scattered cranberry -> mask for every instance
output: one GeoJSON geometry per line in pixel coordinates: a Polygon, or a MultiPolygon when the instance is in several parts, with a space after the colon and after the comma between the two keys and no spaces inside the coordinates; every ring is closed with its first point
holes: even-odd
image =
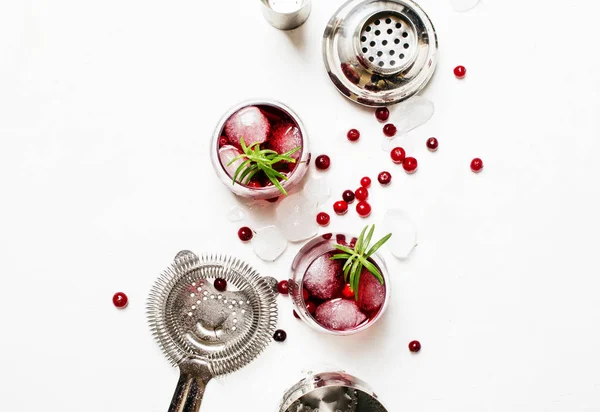
{"type": "Polygon", "coordinates": [[[279,198],[277,197],[273,197],[275,198],[270,198],[265,200],[270,203],[274,203],[278,201],[279,198]]]}
{"type": "Polygon", "coordinates": [[[349,283],[347,283],[344,287],[342,291],[342,295],[346,298],[350,298],[354,297],[354,292],[351,287],[349,283]]]}
{"type": "Polygon", "coordinates": [[[300,319],[300,317],[295,310],[293,310],[293,314],[295,318],[300,319]]]}
{"type": "Polygon", "coordinates": [[[367,188],[361,187],[355,191],[355,196],[358,201],[363,201],[367,199],[369,195],[367,188]]]}
{"type": "Polygon", "coordinates": [[[398,164],[403,162],[406,156],[406,154],[405,150],[401,147],[396,147],[391,150],[390,155],[393,162],[398,164]]]}
{"type": "Polygon", "coordinates": [[[360,185],[365,188],[369,188],[371,184],[371,180],[370,178],[365,176],[365,177],[362,178],[360,182],[360,185]]]}
{"type": "Polygon", "coordinates": [[[328,225],[330,221],[330,215],[324,212],[321,212],[317,214],[316,221],[320,226],[326,226],[328,225]]]}
{"type": "Polygon", "coordinates": [[[327,170],[330,166],[330,160],[329,156],[325,155],[320,155],[316,158],[315,163],[315,165],[318,169],[323,170],[327,170]]]}
{"type": "Polygon", "coordinates": [[[438,140],[434,137],[432,137],[428,139],[426,143],[427,148],[432,152],[435,152],[438,148],[438,140]]]}
{"type": "Polygon", "coordinates": [[[261,188],[262,186],[260,182],[255,180],[250,180],[252,181],[248,182],[246,186],[252,188],[261,188]]]}
{"type": "Polygon", "coordinates": [[[276,330],[273,336],[273,339],[278,342],[282,342],[286,340],[287,336],[286,332],[283,330],[280,329],[276,330]]]}
{"type": "Polygon", "coordinates": [[[390,173],[386,171],[382,172],[378,175],[378,180],[381,185],[386,185],[390,184],[391,180],[392,177],[390,173]]]}
{"type": "Polygon", "coordinates": [[[281,280],[277,285],[277,289],[280,294],[282,294],[287,295],[289,292],[289,284],[287,280],[281,280]]]}
{"type": "Polygon", "coordinates": [[[481,159],[479,158],[474,158],[471,162],[471,166],[470,164],[471,170],[475,173],[479,173],[483,168],[483,163],[481,159]]]}
{"type": "Polygon", "coordinates": [[[227,286],[227,282],[225,279],[221,278],[216,278],[214,281],[214,286],[216,290],[222,292],[226,290],[227,286]]]}
{"type": "Polygon", "coordinates": [[[371,207],[369,203],[365,201],[360,201],[356,206],[356,210],[359,215],[360,216],[364,218],[369,216],[371,212],[371,207]]]}
{"type": "Polygon", "coordinates": [[[355,237],[353,237],[350,242],[348,246],[349,248],[354,249],[355,246],[358,239],[355,237]]]}
{"type": "Polygon", "coordinates": [[[219,141],[218,140],[219,147],[221,147],[228,144],[229,142],[227,137],[225,136],[220,136],[219,141]]]}
{"type": "Polygon", "coordinates": [[[305,289],[303,289],[303,297],[304,301],[308,300],[309,296],[309,294],[307,290],[305,289]]]}
{"type": "Polygon", "coordinates": [[[336,242],[341,245],[345,245],[347,244],[346,240],[346,236],[343,234],[336,234],[336,242]]]}
{"type": "Polygon", "coordinates": [[[113,305],[120,309],[124,309],[128,304],[128,298],[126,294],[122,292],[118,292],[114,294],[113,299],[113,305]]]}
{"type": "Polygon", "coordinates": [[[383,128],[383,133],[388,137],[392,137],[396,134],[397,130],[397,129],[394,124],[388,123],[390,124],[386,124],[383,128]]]}
{"type": "Polygon", "coordinates": [[[342,195],[343,200],[347,203],[351,203],[353,202],[355,198],[355,194],[353,191],[349,190],[345,190],[342,195]]]}
{"type": "Polygon", "coordinates": [[[332,233],[325,233],[327,234],[323,234],[322,237],[323,239],[327,240],[331,239],[332,235],[332,233]]]}
{"type": "Polygon", "coordinates": [[[416,353],[420,351],[421,347],[420,341],[414,340],[409,343],[408,347],[411,352],[416,353]]]}
{"type": "Polygon", "coordinates": [[[375,114],[376,118],[381,122],[386,122],[389,117],[389,112],[388,108],[384,107],[382,107],[376,109],[375,114]]]}
{"type": "Polygon", "coordinates": [[[333,208],[336,214],[341,215],[345,214],[347,212],[348,208],[348,204],[344,201],[337,201],[336,203],[335,201],[333,208]]]}
{"type": "Polygon", "coordinates": [[[316,309],[316,305],[314,302],[310,301],[309,301],[307,302],[306,303],[306,307],[307,311],[311,314],[315,314],[314,313],[316,309]]]}
{"type": "Polygon", "coordinates": [[[357,141],[360,137],[360,132],[356,129],[352,129],[347,132],[347,139],[350,141],[357,141]]]}
{"type": "Polygon", "coordinates": [[[252,230],[248,227],[241,227],[238,231],[238,236],[240,240],[245,242],[249,241],[253,238],[253,234],[252,230]]]}
{"type": "Polygon", "coordinates": [[[454,68],[454,75],[459,79],[461,79],[465,77],[466,73],[466,68],[463,66],[459,65],[454,68]]]}
{"type": "Polygon", "coordinates": [[[413,157],[406,157],[403,163],[403,167],[406,172],[406,173],[410,174],[414,173],[417,169],[418,165],[417,159],[413,157]]]}

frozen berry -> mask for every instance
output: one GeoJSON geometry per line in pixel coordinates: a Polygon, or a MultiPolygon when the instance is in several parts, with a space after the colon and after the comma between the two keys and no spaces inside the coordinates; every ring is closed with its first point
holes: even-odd
{"type": "Polygon", "coordinates": [[[246,184],[247,187],[254,188],[259,188],[263,187],[262,185],[259,181],[255,180],[252,180],[246,184]]]}
{"type": "Polygon", "coordinates": [[[360,201],[356,206],[356,210],[359,215],[360,216],[364,218],[369,216],[371,212],[371,207],[369,203],[365,201],[360,201]]]}
{"type": "Polygon", "coordinates": [[[349,283],[347,283],[344,287],[342,291],[342,295],[346,298],[353,298],[354,296],[354,292],[351,287],[349,283]]]}
{"type": "Polygon", "coordinates": [[[253,234],[252,230],[248,227],[241,227],[238,231],[238,236],[240,240],[245,242],[249,241],[253,238],[253,234]]]}
{"type": "Polygon", "coordinates": [[[214,286],[216,290],[222,292],[226,290],[227,286],[227,282],[225,279],[221,278],[216,278],[214,281],[214,286]]]}
{"type": "Polygon", "coordinates": [[[350,141],[357,141],[360,137],[360,132],[356,129],[350,129],[347,133],[347,139],[350,141]]]}
{"type": "Polygon", "coordinates": [[[389,118],[389,112],[388,108],[384,107],[382,107],[376,109],[375,114],[376,117],[379,121],[384,122],[389,118]]]}
{"type": "Polygon", "coordinates": [[[359,187],[355,192],[355,196],[358,201],[363,201],[367,199],[369,195],[369,194],[367,189],[363,187],[359,187]]]}
{"type": "Polygon", "coordinates": [[[414,340],[410,342],[408,346],[410,351],[414,353],[416,353],[420,351],[421,347],[420,341],[414,340]]]}
{"type": "Polygon", "coordinates": [[[296,311],[294,310],[293,309],[293,314],[295,318],[300,319],[300,317],[296,311]]]}
{"type": "Polygon", "coordinates": [[[353,191],[349,190],[345,190],[342,195],[343,200],[348,203],[352,203],[353,202],[355,198],[355,194],[353,191]]]}
{"type": "Polygon", "coordinates": [[[479,173],[483,168],[483,163],[481,159],[479,158],[474,158],[471,162],[471,166],[470,164],[471,170],[475,173],[479,173]]]}
{"type": "Polygon", "coordinates": [[[330,166],[330,160],[329,156],[325,155],[318,155],[315,161],[315,165],[318,169],[323,170],[327,170],[330,166]]]}
{"type": "Polygon", "coordinates": [[[394,124],[388,123],[390,124],[386,124],[383,128],[383,133],[388,137],[392,137],[396,134],[397,130],[397,129],[394,124]]]}
{"type": "Polygon", "coordinates": [[[464,66],[460,65],[454,68],[454,75],[459,79],[461,79],[465,77],[466,73],[466,69],[464,66]]]}
{"type": "Polygon", "coordinates": [[[348,208],[348,204],[344,201],[337,201],[336,203],[335,201],[333,208],[336,214],[341,215],[345,214],[347,212],[348,208]]]}
{"type": "Polygon", "coordinates": [[[435,152],[438,148],[438,140],[434,137],[432,137],[428,139],[426,143],[427,148],[432,152],[435,152]]]}
{"type": "Polygon", "coordinates": [[[286,332],[283,330],[280,329],[276,330],[273,336],[273,339],[278,342],[282,342],[286,340],[287,336],[286,332]]]}
{"type": "Polygon", "coordinates": [[[321,212],[317,214],[316,221],[319,225],[323,226],[327,226],[328,225],[330,221],[330,215],[324,212],[321,212]]]}
{"type": "Polygon", "coordinates": [[[410,174],[414,173],[417,169],[418,165],[417,159],[413,157],[406,157],[402,165],[406,173],[410,174]]]}
{"type": "Polygon", "coordinates": [[[280,294],[282,294],[287,295],[289,292],[289,284],[287,280],[281,280],[277,285],[277,289],[280,294]]]}
{"type": "Polygon", "coordinates": [[[118,292],[114,294],[113,298],[113,302],[114,306],[120,309],[121,309],[125,308],[128,304],[128,298],[126,294],[122,292],[118,292]]]}
{"type": "Polygon", "coordinates": [[[306,307],[307,311],[311,314],[315,314],[314,313],[316,309],[316,305],[314,302],[310,301],[309,301],[307,302],[306,303],[306,307]]]}
{"type": "Polygon", "coordinates": [[[403,162],[406,156],[406,154],[405,150],[401,147],[396,147],[391,150],[390,155],[391,158],[393,162],[398,164],[403,162]]]}
{"type": "Polygon", "coordinates": [[[386,171],[382,172],[378,175],[378,180],[381,185],[386,185],[390,184],[391,180],[392,177],[390,173],[386,171]]]}
{"type": "Polygon", "coordinates": [[[371,184],[371,180],[370,178],[365,176],[365,177],[362,178],[360,182],[360,185],[365,188],[369,188],[371,184]]]}
{"type": "Polygon", "coordinates": [[[218,143],[219,143],[219,147],[221,147],[228,144],[229,142],[228,138],[225,136],[220,136],[218,143]]]}

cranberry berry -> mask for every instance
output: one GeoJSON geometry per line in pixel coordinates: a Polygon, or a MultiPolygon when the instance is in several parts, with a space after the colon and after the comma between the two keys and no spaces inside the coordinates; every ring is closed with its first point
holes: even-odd
{"type": "Polygon", "coordinates": [[[357,141],[360,137],[360,132],[356,129],[352,129],[347,132],[347,139],[350,141],[357,141]]]}
{"type": "Polygon", "coordinates": [[[218,141],[219,147],[221,147],[228,144],[229,142],[227,137],[225,136],[220,136],[218,141]]]}
{"type": "Polygon", "coordinates": [[[427,140],[426,145],[429,151],[434,152],[438,149],[438,140],[434,137],[432,137],[427,140]]]}
{"type": "Polygon", "coordinates": [[[409,343],[408,347],[411,352],[416,353],[420,351],[421,347],[420,341],[414,340],[409,343]]]}
{"type": "Polygon", "coordinates": [[[273,336],[273,339],[278,342],[282,342],[286,340],[287,336],[286,332],[280,329],[276,330],[273,336]]]}
{"type": "Polygon", "coordinates": [[[342,291],[342,294],[344,298],[353,298],[354,296],[354,292],[351,287],[349,283],[347,283],[344,287],[342,291]]]}
{"type": "Polygon", "coordinates": [[[330,160],[329,156],[325,155],[320,155],[316,158],[315,163],[315,167],[316,165],[317,169],[324,170],[328,169],[330,166],[330,160]]]}
{"type": "Polygon", "coordinates": [[[306,307],[307,311],[311,314],[315,314],[314,313],[316,309],[316,305],[314,302],[310,301],[309,301],[307,302],[306,303],[306,307]]]}
{"type": "Polygon", "coordinates": [[[308,300],[309,296],[309,294],[307,290],[305,289],[302,290],[303,296],[303,300],[306,301],[308,300]]]}
{"type": "Polygon", "coordinates": [[[341,215],[345,214],[347,212],[348,208],[348,204],[344,201],[337,201],[336,203],[335,201],[333,208],[336,214],[341,215]]]}
{"type": "Polygon", "coordinates": [[[263,187],[261,183],[259,181],[255,180],[250,180],[252,181],[248,182],[246,186],[252,188],[259,188],[263,187]]]}
{"type": "Polygon", "coordinates": [[[390,173],[386,171],[382,172],[378,175],[378,180],[381,185],[386,185],[390,184],[391,180],[392,177],[390,173]]]}
{"type": "Polygon", "coordinates": [[[401,147],[396,147],[391,150],[390,155],[391,158],[394,163],[398,164],[403,162],[406,156],[406,154],[405,150],[401,147]]]}
{"type": "Polygon", "coordinates": [[[330,215],[324,212],[321,212],[317,214],[316,221],[320,226],[326,226],[328,225],[330,221],[330,215]]]}
{"type": "Polygon", "coordinates": [[[471,166],[470,164],[471,170],[475,173],[479,173],[483,168],[483,163],[481,159],[479,158],[474,158],[471,162],[471,166]]]}
{"type": "Polygon", "coordinates": [[[388,108],[384,107],[382,107],[377,109],[376,108],[375,114],[376,118],[381,122],[384,122],[388,120],[389,116],[389,112],[388,108]]]}
{"type": "Polygon", "coordinates": [[[252,230],[248,227],[241,227],[238,231],[238,236],[241,241],[245,242],[249,241],[253,238],[253,234],[252,230]]]}
{"type": "Polygon", "coordinates": [[[466,73],[466,69],[464,66],[460,65],[454,68],[454,74],[458,79],[462,79],[465,77],[466,73]]]}
{"type": "Polygon", "coordinates": [[[369,188],[371,184],[371,180],[370,178],[365,176],[365,177],[362,178],[360,182],[360,185],[365,188],[369,188]]]}
{"type": "Polygon", "coordinates": [[[122,292],[118,292],[114,294],[113,298],[113,302],[114,306],[120,309],[124,309],[128,304],[128,298],[126,294],[122,292]]]}
{"type": "Polygon", "coordinates": [[[371,212],[371,208],[370,204],[365,201],[360,201],[356,206],[356,210],[359,215],[360,216],[364,218],[365,218],[369,216],[371,212]]]}
{"type": "Polygon", "coordinates": [[[359,201],[364,201],[368,198],[369,194],[367,189],[363,187],[359,187],[355,192],[356,199],[359,201]]]}
{"type": "Polygon", "coordinates": [[[280,294],[282,294],[287,295],[289,292],[289,284],[287,280],[281,280],[277,285],[277,289],[280,294]]]}
{"type": "Polygon", "coordinates": [[[225,279],[221,278],[216,278],[214,281],[214,286],[217,291],[223,292],[226,290],[227,286],[227,282],[225,279]]]}
{"type": "Polygon", "coordinates": [[[386,124],[383,128],[383,133],[388,137],[392,137],[396,134],[397,130],[396,126],[390,123],[388,124],[386,124]]]}
{"type": "Polygon", "coordinates": [[[411,174],[415,172],[416,172],[418,165],[417,159],[413,157],[406,157],[403,163],[403,167],[406,172],[406,173],[411,174]]]}
{"type": "Polygon", "coordinates": [[[347,203],[351,203],[353,202],[355,198],[355,194],[353,191],[349,190],[345,190],[342,195],[343,200],[347,203]]]}

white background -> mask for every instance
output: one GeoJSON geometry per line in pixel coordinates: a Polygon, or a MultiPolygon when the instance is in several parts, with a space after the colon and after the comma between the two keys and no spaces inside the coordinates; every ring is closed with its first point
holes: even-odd
{"type": "MultiPolygon", "coordinates": [[[[280,298],[280,326],[289,333],[285,344],[274,343],[252,364],[229,377],[211,382],[202,407],[203,411],[276,411],[282,393],[307,370],[332,365],[356,374],[370,384],[392,411],[600,411],[600,273],[598,269],[600,114],[600,61],[597,44],[597,1],[485,0],[469,13],[454,13],[448,0],[421,1],[436,26],[440,47],[439,69],[424,94],[437,105],[433,119],[402,141],[406,150],[420,161],[418,173],[408,176],[380,149],[381,129],[372,112],[345,100],[332,86],[323,68],[320,41],[326,22],[342,1],[314,1],[312,16],[299,30],[286,33],[272,28],[261,18],[259,1],[5,0],[0,5],[0,245],[1,267],[0,411],[166,411],[178,376],[163,357],[149,333],[143,310],[149,287],[178,250],[228,252],[248,261],[263,273],[284,280],[298,245],[292,245],[274,265],[261,261],[235,235],[240,224],[227,221],[226,212],[237,201],[215,177],[207,151],[213,128],[226,108],[246,98],[267,97],[282,100],[296,110],[308,128],[314,155],[328,153],[333,166],[325,175],[332,181],[336,199],[344,189],[356,189],[360,177],[387,169],[394,175],[391,187],[374,186],[370,196],[375,211],[367,222],[378,223],[387,207],[400,207],[410,213],[419,227],[419,245],[409,260],[402,263],[386,253],[393,280],[392,303],[382,321],[356,337],[334,338],[315,333],[292,317],[290,299],[280,298]],[[130,307],[120,312],[111,305],[112,293],[122,290],[130,296],[130,307]],[[471,174],[468,162],[477,155],[485,161],[483,174],[471,174]],[[353,146],[343,134],[353,126],[361,130],[361,140],[353,146]],[[426,151],[425,139],[436,135],[441,143],[437,154],[426,151]],[[457,63],[467,66],[467,78],[459,82],[451,72],[457,63]],[[423,342],[421,354],[411,355],[406,345],[414,338],[423,342]]],[[[332,216],[331,230],[358,231],[365,223],[352,211],[345,217],[332,216]]]]}

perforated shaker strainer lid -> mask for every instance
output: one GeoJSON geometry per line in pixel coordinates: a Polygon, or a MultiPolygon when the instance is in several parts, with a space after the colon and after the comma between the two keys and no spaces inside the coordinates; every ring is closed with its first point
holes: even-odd
{"type": "Polygon", "coordinates": [[[437,61],[437,37],[432,23],[426,13],[412,0],[350,0],[341,7],[330,20],[325,30],[323,40],[323,56],[326,69],[332,81],[341,93],[350,99],[366,106],[385,106],[403,101],[419,92],[428,82],[434,73],[437,61]]]}

